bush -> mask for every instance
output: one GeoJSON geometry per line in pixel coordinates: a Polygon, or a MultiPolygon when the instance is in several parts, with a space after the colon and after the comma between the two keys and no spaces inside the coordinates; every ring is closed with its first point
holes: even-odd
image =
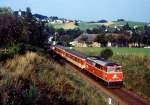
{"type": "Polygon", "coordinates": [[[20,49],[20,47],[19,46],[14,44],[15,45],[10,46],[8,49],[8,53],[14,55],[19,53],[20,49]]]}
{"type": "Polygon", "coordinates": [[[26,47],[24,43],[20,43],[19,45],[18,43],[19,50],[19,54],[25,54],[26,50],[26,47]]]}
{"type": "Polygon", "coordinates": [[[104,59],[108,59],[112,57],[113,55],[113,51],[112,50],[107,48],[107,49],[102,50],[100,56],[104,58],[104,59]]]}
{"type": "Polygon", "coordinates": [[[5,52],[0,52],[0,61],[5,61],[6,59],[14,57],[14,55],[19,53],[24,52],[20,50],[22,50],[21,47],[22,46],[17,45],[13,44],[15,45],[9,46],[7,49],[9,50],[5,52]]]}
{"type": "Polygon", "coordinates": [[[9,54],[5,53],[0,53],[0,61],[5,61],[9,56],[9,54]]]}

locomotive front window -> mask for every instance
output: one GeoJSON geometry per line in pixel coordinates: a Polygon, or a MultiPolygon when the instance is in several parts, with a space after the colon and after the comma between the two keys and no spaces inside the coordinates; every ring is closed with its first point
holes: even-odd
{"type": "Polygon", "coordinates": [[[117,67],[116,70],[116,72],[120,72],[122,70],[121,67],[117,67]]]}
{"type": "Polygon", "coordinates": [[[100,68],[100,65],[96,63],[95,66],[98,68],[100,68]]]}
{"type": "Polygon", "coordinates": [[[107,72],[115,72],[115,68],[111,67],[107,67],[107,72]]]}
{"type": "Polygon", "coordinates": [[[99,63],[98,65],[97,62],[95,66],[99,69],[103,69],[103,68],[99,63]]]}

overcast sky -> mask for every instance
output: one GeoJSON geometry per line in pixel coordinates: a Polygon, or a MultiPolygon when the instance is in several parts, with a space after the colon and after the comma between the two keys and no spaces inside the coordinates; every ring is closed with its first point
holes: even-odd
{"type": "Polygon", "coordinates": [[[49,16],[56,16],[64,18],[74,19],[87,20],[85,21],[94,20],[98,20],[102,19],[111,20],[115,20],[119,18],[123,18],[127,20],[140,21],[146,22],[150,22],[150,0],[0,0],[0,6],[8,6],[10,7],[14,10],[16,10],[20,9],[25,10],[26,7],[30,7],[33,13],[38,13],[49,16]]]}

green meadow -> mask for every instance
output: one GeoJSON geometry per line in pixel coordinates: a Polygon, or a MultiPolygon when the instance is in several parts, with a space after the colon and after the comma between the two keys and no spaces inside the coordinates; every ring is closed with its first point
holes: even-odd
{"type": "MultiPolygon", "coordinates": [[[[114,54],[117,55],[137,55],[150,56],[150,49],[148,48],[110,48],[112,49],[114,54]]],[[[74,49],[79,51],[88,55],[100,55],[100,52],[104,49],[106,48],[96,48],[88,47],[86,48],[74,48],[74,49]]]]}
{"type": "MultiPolygon", "coordinates": [[[[122,66],[124,78],[123,77],[124,84],[123,86],[133,92],[150,100],[150,84],[147,83],[150,83],[150,49],[146,48],[111,48],[114,54],[110,59],[110,60],[119,64],[122,66]]],[[[100,55],[100,53],[104,48],[93,48],[87,47],[89,48],[73,48],[76,50],[85,54],[92,56],[96,56],[100,55]]]]}

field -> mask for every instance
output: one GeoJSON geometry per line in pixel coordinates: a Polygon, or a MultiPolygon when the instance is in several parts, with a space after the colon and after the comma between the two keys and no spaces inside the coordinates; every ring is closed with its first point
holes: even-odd
{"type": "Polygon", "coordinates": [[[91,29],[95,28],[100,25],[93,23],[89,23],[83,22],[81,23],[80,23],[78,27],[82,30],[91,29]]]}
{"type": "MultiPolygon", "coordinates": [[[[137,94],[142,96],[150,100],[150,66],[150,49],[138,48],[112,48],[114,54],[112,58],[110,58],[110,60],[119,64],[123,67],[123,71],[124,79],[123,78],[124,83],[124,87],[136,93],[137,94]]],[[[103,48],[74,48],[74,49],[83,53],[91,56],[94,55],[100,55],[100,50],[101,52],[103,48]]]]}
{"type": "Polygon", "coordinates": [[[125,21],[121,22],[113,21],[113,24],[109,26],[113,26],[126,25],[124,24],[128,23],[130,27],[136,26],[143,27],[144,27],[145,23],[143,22],[139,22],[129,21],[125,21]]]}
{"type": "Polygon", "coordinates": [[[78,24],[80,25],[76,26],[74,25],[72,21],[72,23],[60,24],[49,24],[49,26],[52,26],[57,29],[61,28],[68,29],[80,28],[81,30],[92,29],[102,25],[104,25],[112,27],[116,26],[120,26],[124,25],[128,22],[129,26],[134,27],[132,26],[136,26],[134,25],[142,27],[146,24],[143,22],[126,21],[120,22],[115,21],[110,21],[106,23],[94,23],[82,22],[78,24]]]}
{"type": "Polygon", "coordinates": [[[76,27],[76,25],[72,22],[70,23],[62,24],[64,23],[60,24],[49,24],[49,26],[52,26],[57,29],[63,28],[64,29],[75,29],[76,27]]]}
{"type": "MultiPolygon", "coordinates": [[[[150,49],[146,48],[111,48],[113,51],[115,55],[141,55],[150,56],[150,49]]],[[[87,48],[73,48],[81,52],[85,53],[89,55],[91,54],[94,55],[99,55],[102,50],[106,48],[95,48],[89,47],[87,48]]]]}

